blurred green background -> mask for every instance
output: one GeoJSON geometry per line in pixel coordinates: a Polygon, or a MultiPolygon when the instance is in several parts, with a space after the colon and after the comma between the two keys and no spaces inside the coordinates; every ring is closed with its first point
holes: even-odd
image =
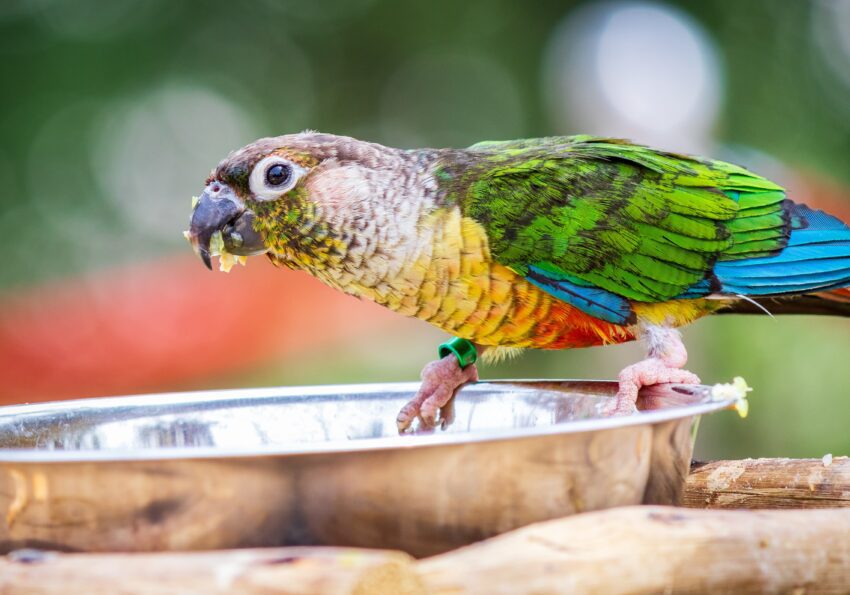
{"type": "MultiPolygon", "coordinates": [[[[796,200],[841,208],[850,180],[850,1],[779,3],[774,1],[584,2],[433,1],[362,0],[206,2],[155,0],[4,0],[0,6],[0,66],[4,91],[0,96],[0,230],[0,297],[32,292],[95,270],[107,275],[138,263],[186,256],[187,248],[180,235],[189,214],[189,197],[198,193],[209,170],[230,151],[256,138],[311,128],[401,146],[464,146],[480,140],[577,133],[607,134],[737,161],[786,185],[796,200]]],[[[753,388],[750,417],[742,422],[731,412],[703,421],[697,457],[814,456],[850,453],[850,322],[824,318],[719,317],[701,321],[685,331],[693,370],[709,383],[743,375],[753,388]]],[[[442,335],[422,324],[400,321],[398,326],[282,359],[269,356],[215,376],[164,383],[160,389],[416,379],[442,335]]],[[[558,353],[528,353],[519,359],[482,370],[482,377],[610,377],[643,354],[636,345],[558,353]]]]}

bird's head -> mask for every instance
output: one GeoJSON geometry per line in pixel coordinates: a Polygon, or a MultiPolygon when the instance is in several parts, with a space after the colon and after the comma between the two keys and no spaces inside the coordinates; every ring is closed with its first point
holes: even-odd
{"type": "Polygon", "coordinates": [[[330,205],[358,201],[363,190],[366,171],[381,167],[393,150],[374,144],[334,135],[307,132],[258,140],[232,153],[220,163],[210,175],[200,196],[194,204],[187,236],[194,249],[207,267],[211,269],[211,257],[217,250],[241,256],[249,256],[268,252],[279,258],[285,258],[308,244],[311,257],[331,250],[333,239],[327,226],[318,220],[319,212],[330,205]],[[222,244],[216,246],[220,231],[222,244]]]}

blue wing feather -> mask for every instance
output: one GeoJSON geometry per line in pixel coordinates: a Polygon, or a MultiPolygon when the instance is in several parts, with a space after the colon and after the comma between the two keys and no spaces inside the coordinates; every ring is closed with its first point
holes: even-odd
{"type": "Polygon", "coordinates": [[[632,324],[636,319],[629,300],[608,291],[588,284],[578,284],[544,269],[531,265],[525,278],[533,284],[559,299],[595,317],[612,323],[621,325],[632,324]]]}

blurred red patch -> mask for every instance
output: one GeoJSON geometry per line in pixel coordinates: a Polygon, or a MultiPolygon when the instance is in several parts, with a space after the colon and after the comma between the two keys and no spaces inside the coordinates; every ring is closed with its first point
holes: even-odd
{"type": "Polygon", "coordinates": [[[156,390],[173,384],[204,384],[197,379],[216,377],[304,350],[313,350],[343,338],[391,323],[394,315],[373,304],[343,295],[303,273],[273,268],[262,259],[254,259],[245,267],[237,267],[229,275],[204,271],[194,257],[186,256],[44,285],[0,297],[0,404],[156,390]]]}

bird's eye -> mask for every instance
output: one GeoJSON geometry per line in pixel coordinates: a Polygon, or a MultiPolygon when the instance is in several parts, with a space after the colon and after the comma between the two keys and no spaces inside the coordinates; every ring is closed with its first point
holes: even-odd
{"type": "Polygon", "coordinates": [[[256,199],[261,201],[276,200],[293,188],[301,177],[307,173],[306,169],[278,155],[272,155],[259,161],[253,168],[249,177],[249,188],[256,199]]]}
{"type": "Polygon", "coordinates": [[[281,163],[277,163],[267,169],[265,178],[268,185],[272,187],[277,187],[284,186],[289,181],[292,176],[292,168],[286,164],[281,163]]]}

